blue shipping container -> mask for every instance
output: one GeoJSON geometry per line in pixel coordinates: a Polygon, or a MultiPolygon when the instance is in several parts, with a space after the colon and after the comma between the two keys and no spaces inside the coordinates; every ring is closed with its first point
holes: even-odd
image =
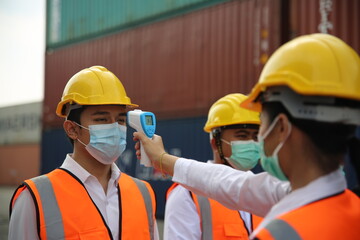
{"type": "MultiPolygon", "coordinates": [[[[196,159],[202,161],[206,161],[212,158],[211,149],[209,143],[209,135],[203,131],[203,127],[206,121],[206,117],[170,120],[158,120],[156,133],[162,137],[167,152],[182,157],[196,159]]],[[[117,163],[120,169],[124,172],[132,176],[148,181],[152,186],[156,194],[157,202],[157,217],[162,219],[164,215],[165,199],[165,193],[167,189],[172,183],[171,178],[163,179],[160,172],[155,172],[153,168],[148,168],[141,166],[135,156],[134,143],[132,140],[132,134],[134,130],[128,127],[127,135],[127,148],[123,154],[119,159],[117,163]]],[[[58,167],[60,167],[65,158],[65,155],[72,152],[72,147],[63,129],[44,130],[42,136],[42,147],[41,172],[46,173],[58,167]]]]}
{"type": "MultiPolygon", "coordinates": [[[[209,143],[209,135],[202,130],[207,118],[205,117],[169,120],[161,120],[157,122],[156,134],[162,136],[166,151],[171,154],[187,158],[195,159],[204,162],[212,158],[212,152],[209,143]]],[[[124,172],[132,176],[148,181],[152,186],[155,192],[157,200],[157,218],[164,218],[165,198],[166,190],[171,186],[172,182],[170,178],[163,179],[160,172],[156,171],[152,168],[143,167],[136,158],[132,138],[133,129],[128,126],[127,139],[127,148],[123,154],[119,159],[117,163],[120,169],[124,172]]],[[[42,142],[41,172],[46,173],[58,167],[62,164],[66,154],[72,152],[72,148],[63,129],[55,129],[43,131],[42,142]]],[[[351,189],[356,186],[357,182],[356,174],[348,156],[345,162],[344,170],[349,188],[351,189]]],[[[261,167],[257,166],[254,170],[255,173],[262,171],[261,167]]],[[[360,127],[357,130],[357,137],[360,138],[360,127]]]]}

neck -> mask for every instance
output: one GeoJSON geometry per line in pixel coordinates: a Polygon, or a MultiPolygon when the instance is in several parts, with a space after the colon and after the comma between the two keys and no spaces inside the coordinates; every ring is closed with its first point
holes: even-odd
{"type": "Polygon", "coordinates": [[[317,168],[313,168],[309,166],[305,166],[307,167],[298,167],[298,168],[289,178],[289,180],[291,184],[292,190],[295,190],[304,187],[310,183],[311,182],[324,175],[325,175],[325,173],[317,168]]]}
{"type": "MultiPolygon", "coordinates": [[[[324,168],[319,165],[319,159],[327,157],[313,149],[311,146],[307,145],[309,147],[299,148],[300,152],[298,151],[295,155],[295,152],[293,156],[298,156],[291,160],[292,164],[288,175],[293,190],[303,187],[307,185],[311,182],[322,176],[326,175],[328,173],[324,168]]],[[[322,162],[328,162],[324,158],[322,162]]],[[[292,150],[296,151],[295,149],[292,150]]]]}
{"type": "Polygon", "coordinates": [[[104,190],[105,194],[107,191],[107,187],[109,180],[111,176],[111,165],[105,165],[101,163],[95,159],[84,149],[86,152],[79,150],[77,152],[75,148],[73,153],[72,158],[87,171],[92,175],[96,177],[102,186],[104,190]]]}
{"type": "Polygon", "coordinates": [[[326,163],[328,160],[323,158],[327,157],[323,155],[313,143],[310,138],[295,126],[293,126],[291,133],[282,148],[279,152],[279,158],[284,160],[280,162],[284,172],[289,179],[292,189],[295,190],[304,187],[313,181],[322,176],[327,174],[323,167],[322,168],[320,162],[326,163]]]}
{"type": "Polygon", "coordinates": [[[219,153],[218,152],[214,152],[213,155],[213,157],[214,163],[218,164],[226,164],[226,162],[224,163],[224,162],[220,157],[219,153]]]}

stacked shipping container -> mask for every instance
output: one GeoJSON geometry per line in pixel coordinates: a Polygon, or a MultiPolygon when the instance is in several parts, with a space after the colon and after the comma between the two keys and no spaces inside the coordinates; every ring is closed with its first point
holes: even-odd
{"type": "MultiPolygon", "coordinates": [[[[78,44],[70,45],[47,53],[46,60],[45,108],[44,123],[46,127],[57,126],[62,122],[55,116],[54,109],[59,100],[61,94],[58,90],[63,88],[67,80],[78,70],[89,66],[98,64],[106,66],[118,76],[124,85],[130,97],[144,109],[151,109],[161,118],[187,117],[202,116],[206,115],[210,104],[227,93],[235,91],[248,92],[256,81],[261,66],[260,59],[263,55],[271,52],[280,44],[277,35],[269,35],[260,43],[255,42],[260,34],[260,27],[256,26],[259,21],[268,23],[268,19],[262,20],[264,8],[269,12],[275,6],[257,5],[255,1],[234,1],[221,4],[164,21],[140,27],[78,44]],[[254,28],[259,28],[259,32],[254,33],[254,28]],[[268,46],[262,50],[260,44],[268,46]]],[[[273,25],[264,27],[263,31],[272,32],[278,31],[278,19],[275,19],[273,25]]],[[[266,18],[273,14],[265,13],[266,18]]]]}
{"type": "Polygon", "coordinates": [[[102,37],[108,33],[112,34],[116,31],[121,31],[135,27],[140,25],[147,24],[169,18],[222,2],[228,1],[226,0],[178,0],[164,1],[124,0],[120,1],[116,0],[109,0],[105,2],[94,0],[77,0],[76,2],[67,0],[47,0],[47,47],[51,48],[68,45],[75,42],[86,41],[95,37],[102,37]]]}
{"type": "Polygon", "coordinates": [[[20,185],[24,179],[31,178],[39,175],[40,163],[40,147],[41,143],[40,139],[41,133],[41,116],[42,102],[36,102],[27,104],[0,108],[0,185],[9,185],[13,186],[20,185]]]}
{"type": "Polygon", "coordinates": [[[325,32],[339,37],[360,53],[360,1],[356,0],[340,1],[342,0],[320,0],[316,1],[310,0],[291,0],[289,11],[290,27],[288,32],[290,38],[306,34],[318,32],[325,32]]]}
{"type": "MultiPolygon", "coordinates": [[[[162,135],[169,150],[182,156],[205,160],[211,157],[207,136],[202,130],[208,110],[213,102],[226,94],[233,92],[248,93],[256,82],[263,65],[274,50],[283,43],[298,35],[319,32],[319,28],[342,38],[359,52],[359,15],[360,9],[359,2],[355,0],[344,1],[338,0],[303,1],[289,0],[249,0],[227,1],[202,0],[174,1],[112,1],[103,6],[101,1],[70,1],[48,0],[47,50],[46,54],[42,157],[42,172],[46,172],[58,166],[71,149],[61,128],[62,120],[55,115],[55,108],[61,97],[62,91],[68,79],[81,69],[94,65],[103,65],[113,72],[120,78],[133,102],[139,104],[141,109],[154,112],[159,120],[157,132],[162,135]]],[[[171,182],[157,179],[152,172],[139,166],[132,152],[133,146],[130,136],[128,150],[119,162],[123,171],[151,181],[158,194],[158,199],[163,199],[164,191],[171,182]]],[[[163,201],[159,202],[158,217],[163,215],[163,201]]]]}

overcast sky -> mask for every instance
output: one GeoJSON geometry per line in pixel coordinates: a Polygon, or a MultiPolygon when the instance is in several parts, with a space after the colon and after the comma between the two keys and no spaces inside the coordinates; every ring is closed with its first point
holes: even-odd
{"type": "Polygon", "coordinates": [[[0,107],[15,105],[43,100],[44,78],[44,63],[45,41],[45,0],[0,0],[0,107]]]}

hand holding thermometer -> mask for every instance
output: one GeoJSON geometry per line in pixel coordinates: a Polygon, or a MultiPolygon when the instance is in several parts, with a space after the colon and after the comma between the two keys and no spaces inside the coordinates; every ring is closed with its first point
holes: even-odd
{"type": "MultiPolygon", "coordinates": [[[[156,126],[156,119],[154,114],[150,112],[144,112],[140,110],[136,109],[137,110],[129,111],[127,114],[127,119],[129,126],[135,129],[136,131],[144,133],[147,137],[151,139],[153,136],[155,132],[156,126]]],[[[140,163],[141,164],[147,167],[151,167],[152,166],[151,162],[145,152],[143,147],[140,145],[141,156],[140,163]]]]}

